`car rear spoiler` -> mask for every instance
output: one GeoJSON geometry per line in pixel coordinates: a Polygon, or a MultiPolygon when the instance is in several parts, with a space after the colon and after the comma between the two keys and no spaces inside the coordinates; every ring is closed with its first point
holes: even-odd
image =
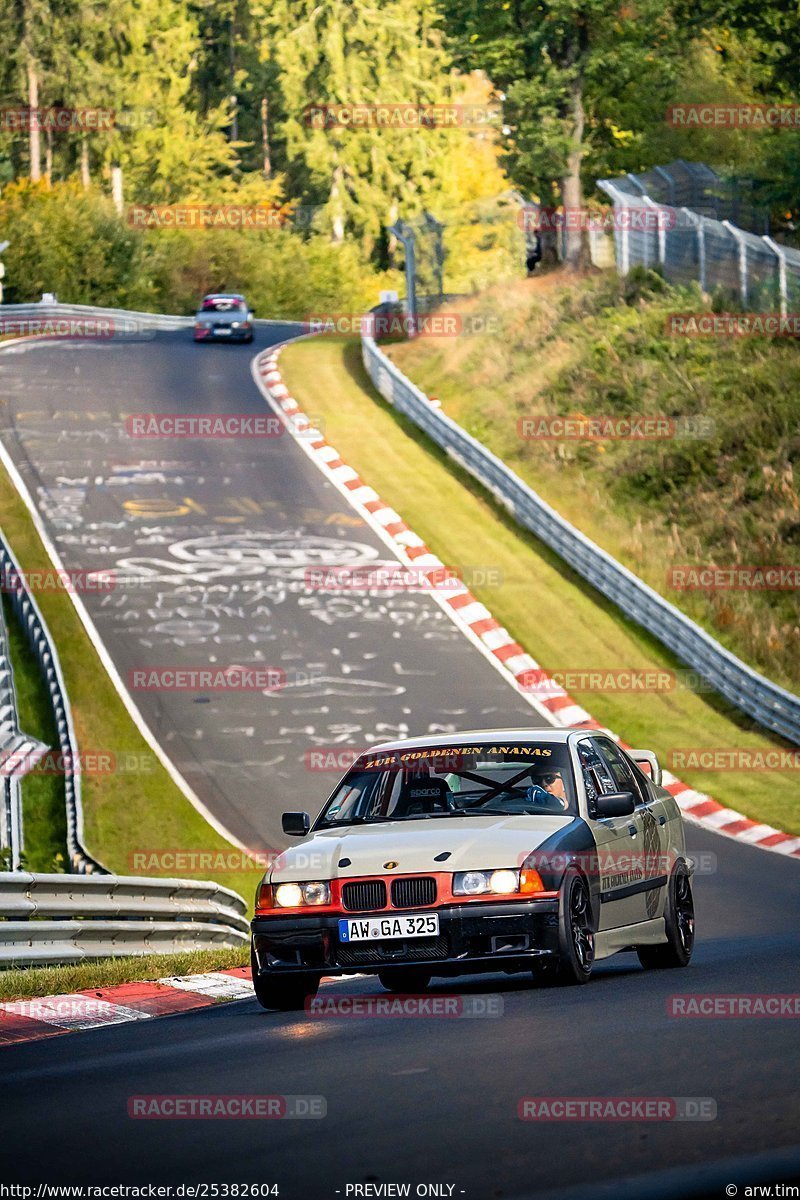
{"type": "Polygon", "coordinates": [[[633,760],[653,781],[657,785],[661,785],[662,781],[662,771],[656,755],[652,751],[636,749],[632,749],[627,752],[633,760]]]}

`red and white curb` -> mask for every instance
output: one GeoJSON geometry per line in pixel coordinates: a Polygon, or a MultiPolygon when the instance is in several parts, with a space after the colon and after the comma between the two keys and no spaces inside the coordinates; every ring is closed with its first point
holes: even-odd
{"type": "MultiPolygon", "coordinates": [[[[300,446],[402,563],[420,572],[431,570],[430,593],[457,625],[527,702],[555,727],[595,729],[604,728],[558,684],[550,678],[466,586],[446,575],[446,567],[418,536],[340,456],[315,427],[290,394],[277,367],[281,345],[255,356],[251,365],[254,381],[300,446]]],[[[710,830],[785,855],[800,858],[800,838],[752,820],[684,784],[669,772],[663,771],[663,784],[673,795],[687,819],[710,830]]]]}
{"type": "MultiPolygon", "coordinates": [[[[249,966],[186,976],[170,976],[156,981],[132,982],[103,989],[88,989],[73,993],[0,1003],[0,1046],[49,1038],[65,1033],[99,1028],[176,1014],[237,1000],[255,999],[249,966]]],[[[321,986],[326,988],[346,981],[332,977],[322,980],[321,986]]],[[[364,977],[355,973],[348,977],[347,983],[364,977]]]]}
{"type": "Polygon", "coordinates": [[[252,998],[254,994],[249,967],[232,969],[180,977],[170,977],[152,982],[132,982],[104,989],[87,989],[75,993],[0,1003],[0,1046],[51,1037],[68,1032],[104,1027],[207,1007],[223,1001],[252,998]]]}

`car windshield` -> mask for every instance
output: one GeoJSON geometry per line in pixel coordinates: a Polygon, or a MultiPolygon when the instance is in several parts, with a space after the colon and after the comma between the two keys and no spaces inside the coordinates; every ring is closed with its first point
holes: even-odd
{"type": "Polygon", "coordinates": [[[246,311],[246,305],[242,299],[235,297],[206,297],[202,302],[200,312],[216,312],[225,313],[246,311]]]}
{"type": "Polygon", "coordinates": [[[326,805],[315,827],[322,828],[351,824],[493,815],[577,815],[577,806],[568,749],[565,744],[525,743],[425,747],[361,755],[326,805]]]}

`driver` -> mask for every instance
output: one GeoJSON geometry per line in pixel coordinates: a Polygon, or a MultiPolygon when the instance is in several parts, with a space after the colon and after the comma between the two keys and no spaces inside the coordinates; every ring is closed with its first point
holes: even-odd
{"type": "MultiPolygon", "coordinates": [[[[535,785],[549,797],[553,797],[557,803],[553,806],[563,810],[568,810],[569,803],[564,784],[563,778],[560,772],[552,771],[536,776],[535,785]]],[[[535,794],[532,798],[536,800],[535,794]]]]}

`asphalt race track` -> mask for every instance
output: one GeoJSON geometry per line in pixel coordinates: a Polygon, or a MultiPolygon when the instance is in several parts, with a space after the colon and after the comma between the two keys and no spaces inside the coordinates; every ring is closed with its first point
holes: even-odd
{"type": "MultiPolygon", "coordinates": [[[[630,955],[599,964],[587,988],[532,988],[520,977],[490,976],[435,984],[431,993],[500,998],[502,1015],[446,1018],[317,1017],[263,1013],[254,1000],[13,1046],[0,1050],[3,1119],[0,1129],[0,1183],[276,1183],[287,1200],[382,1194],[352,1188],[368,1184],[440,1185],[438,1195],[483,1200],[577,1195],[618,1197],[725,1196],[725,1182],[742,1186],[753,1169],[764,1185],[800,1179],[797,1021],[783,1018],[690,1019],[667,1015],[672,995],[797,992],[799,864],[688,826],[689,849],[702,865],[695,883],[698,937],[692,964],[686,971],[644,972],[630,955]],[[271,1094],[324,1097],[327,1116],[308,1120],[137,1120],[127,1116],[129,1096],[271,1094]],[[686,1097],[713,1102],[714,1119],[701,1121],[521,1121],[516,1113],[522,1097],[686,1097]]],[[[86,598],[122,673],[144,663],[266,662],[318,672],[337,683],[323,694],[210,696],[204,705],[187,695],[142,693],[138,699],[174,760],[217,814],[245,839],[275,837],[277,812],[309,787],[302,754],[313,738],[332,740],[341,726],[356,726],[351,742],[379,733],[534,721],[535,715],[423,596],[386,597],[377,609],[332,617],[329,596],[318,613],[290,585],[309,558],[282,559],[278,542],[310,553],[323,537],[378,550],[373,536],[341,509],[341,501],[288,439],[260,442],[131,443],[118,435],[123,414],[135,411],[253,411],[261,404],[248,375],[249,348],[192,348],[181,334],[140,345],[43,349],[0,357],[4,439],[37,496],[68,567],[160,564],[144,589],[123,594],[123,608],[86,598]],[[238,615],[238,600],[208,614],[203,574],[220,566],[253,561],[265,597],[257,618],[238,615]],[[357,697],[343,685],[368,680],[357,697]],[[247,760],[247,777],[230,765],[247,760]]],[[[367,979],[323,984],[322,995],[385,993],[367,979]]],[[[214,579],[243,586],[233,570],[214,579]]]]}
{"type": "Polygon", "coordinates": [[[411,734],[493,726],[539,726],[543,721],[466,639],[431,597],[415,592],[384,594],[309,592],[303,577],[313,567],[378,565],[392,560],[388,550],[309,461],[291,437],[151,440],[128,436],[126,418],[137,413],[264,415],[270,412],[252,380],[248,364],[256,350],[290,336],[291,327],[261,327],[256,346],[192,345],[189,331],[136,340],[20,346],[0,354],[0,434],[37,503],[68,571],[112,571],[114,589],[92,593],[78,580],[77,586],[123,679],[143,668],[269,667],[285,672],[285,685],[269,692],[132,690],[143,716],[187,781],[221,823],[242,844],[257,851],[284,845],[278,815],[285,808],[320,808],[342,771],[309,772],[310,753],[365,746],[411,734]]]}
{"type": "MultiPolygon", "coordinates": [[[[264,1013],[254,1000],[5,1048],[1,1052],[3,1118],[0,1157],[0,1180],[77,1182],[276,1182],[287,1200],[335,1200],[350,1183],[448,1183],[469,1200],[555,1195],[560,1189],[795,1146],[800,1118],[797,1022],[789,1019],[684,1019],[667,1016],[667,997],[677,993],[788,993],[797,991],[797,862],[690,829],[690,850],[714,853],[718,869],[697,878],[698,941],[691,966],[684,971],[644,972],[630,955],[600,963],[589,986],[569,989],[530,989],[521,979],[496,976],[436,984],[433,993],[501,996],[504,1015],[484,1018],[313,1017],[264,1013]],[[517,1119],[517,1104],[522,1096],[596,1096],[711,1097],[717,1104],[717,1119],[708,1122],[534,1123],[517,1119]],[[327,1117],[317,1120],[135,1120],[127,1117],[128,1096],[175,1094],[309,1094],[326,1098],[327,1117]]],[[[363,979],[323,984],[322,995],[381,991],[379,985],[363,979]]],[[[731,1168],[730,1182],[743,1182],[743,1174],[731,1168]]],[[[782,1178],[766,1170],[759,1182],[782,1178]]],[[[647,1186],[639,1195],[661,1195],[647,1186]]]]}

